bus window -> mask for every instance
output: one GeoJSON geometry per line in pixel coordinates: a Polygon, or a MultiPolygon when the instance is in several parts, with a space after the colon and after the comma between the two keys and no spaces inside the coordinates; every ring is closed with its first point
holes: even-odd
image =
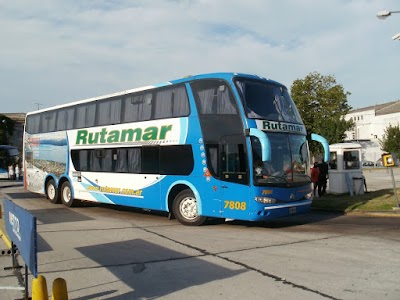
{"type": "Polygon", "coordinates": [[[221,147],[221,178],[222,180],[234,182],[246,184],[248,180],[246,158],[244,148],[244,144],[223,144],[221,147]]]}
{"type": "Polygon", "coordinates": [[[286,88],[282,86],[275,84],[238,78],[235,81],[237,87],[248,116],[250,118],[260,118],[275,121],[283,121],[293,123],[302,124],[302,121],[297,109],[286,88]]]}
{"type": "Polygon", "coordinates": [[[95,125],[96,105],[96,103],[88,103],[90,104],[85,104],[78,106],[77,105],[76,111],[75,126],[73,127],[78,128],[91,127],[95,125]]]}
{"type": "Polygon", "coordinates": [[[151,118],[152,102],[152,93],[143,93],[143,94],[127,96],[124,100],[125,104],[124,105],[123,122],[125,123],[132,122],[149,120],[151,118]]]}
{"type": "Polygon", "coordinates": [[[41,125],[41,132],[51,132],[56,130],[56,111],[49,111],[51,112],[46,112],[41,114],[41,119],[40,121],[41,125]]]}
{"type": "Polygon", "coordinates": [[[112,99],[110,100],[102,101],[98,103],[97,110],[97,125],[118,124],[121,122],[121,108],[122,100],[120,99],[112,99]]]}

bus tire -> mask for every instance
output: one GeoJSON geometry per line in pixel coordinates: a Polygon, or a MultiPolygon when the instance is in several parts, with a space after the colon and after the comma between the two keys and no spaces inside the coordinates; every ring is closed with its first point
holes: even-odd
{"type": "Polygon", "coordinates": [[[183,190],[176,196],[173,202],[173,211],[174,215],[179,222],[184,225],[194,226],[198,226],[204,223],[206,219],[205,217],[199,216],[198,211],[197,201],[192,191],[190,190],[183,190]]]}
{"type": "Polygon", "coordinates": [[[76,205],[76,199],[75,201],[72,197],[72,193],[70,183],[67,181],[66,181],[62,184],[61,191],[61,200],[64,205],[68,207],[72,207],[76,205]]]}
{"type": "Polygon", "coordinates": [[[52,178],[51,180],[49,180],[46,186],[46,196],[48,200],[52,203],[56,204],[60,203],[60,198],[56,187],[55,182],[52,178]]]}

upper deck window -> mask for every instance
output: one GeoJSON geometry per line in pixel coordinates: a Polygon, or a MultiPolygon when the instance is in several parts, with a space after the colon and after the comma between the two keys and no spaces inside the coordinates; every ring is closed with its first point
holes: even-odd
{"type": "Polygon", "coordinates": [[[238,78],[235,83],[241,97],[248,118],[262,119],[274,121],[280,121],[299,124],[303,124],[299,113],[286,88],[283,86],[269,82],[264,81],[260,81],[238,78]]]}

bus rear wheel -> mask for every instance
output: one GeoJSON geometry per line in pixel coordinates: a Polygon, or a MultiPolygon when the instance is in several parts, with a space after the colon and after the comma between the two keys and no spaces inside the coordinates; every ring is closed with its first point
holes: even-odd
{"type": "Polygon", "coordinates": [[[198,208],[197,201],[192,191],[188,190],[185,190],[178,193],[173,202],[173,211],[174,215],[179,222],[184,225],[194,226],[198,226],[204,223],[206,219],[205,217],[199,216],[198,212],[198,208]]]}
{"type": "Polygon", "coordinates": [[[76,201],[77,200],[73,199],[72,194],[70,183],[67,181],[63,183],[61,189],[61,200],[64,205],[68,207],[72,207],[76,205],[76,201]]]}
{"type": "Polygon", "coordinates": [[[56,204],[60,203],[60,199],[58,193],[55,183],[56,182],[52,179],[50,180],[49,180],[46,186],[46,196],[48,200],[52,203],[56,204]]]}

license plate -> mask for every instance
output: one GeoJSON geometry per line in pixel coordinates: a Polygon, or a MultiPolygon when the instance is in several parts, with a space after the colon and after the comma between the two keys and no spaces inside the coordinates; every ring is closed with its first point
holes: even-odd
{"type": "Polygon", "coordinates": [[[295,214],[296,212],[296,207],[290,207],[289,210],[289,214],[295,214]]]}

